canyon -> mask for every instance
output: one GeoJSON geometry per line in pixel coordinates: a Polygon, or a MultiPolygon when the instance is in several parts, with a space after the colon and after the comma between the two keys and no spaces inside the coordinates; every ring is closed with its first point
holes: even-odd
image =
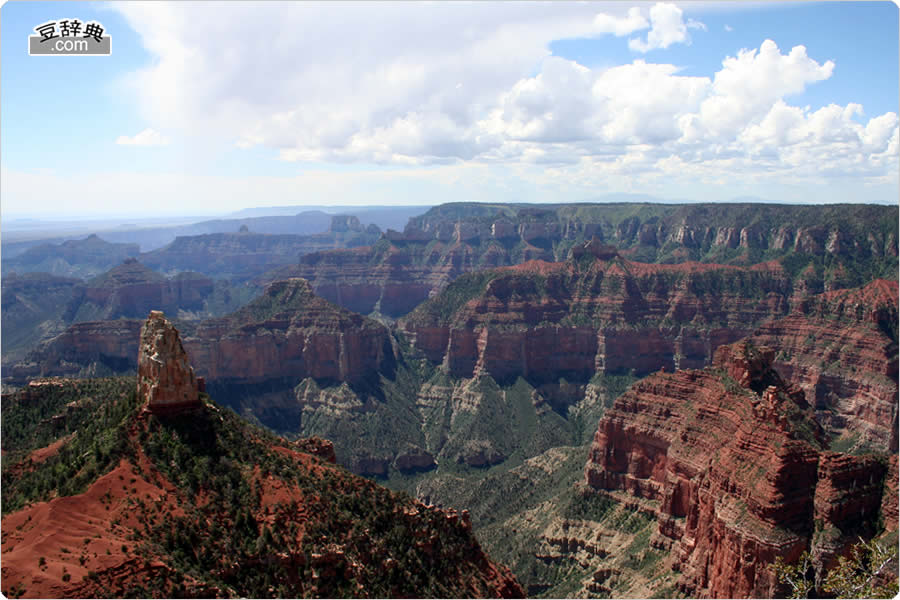
{"type": "Polygon", "coordinates": [[[502,381],[520,376],[537,381],[565,377],[584,382],[597,372],[608,374],[630,371],[640,376],[658,370],[705,366],[717,346],[745,337],[759,323],[788,313],[794,292],[791,280],[777,263],[763,263],[749,268],[698,263],[659,265],[633,262],[615,255],[600,259],[591,254],[559,263],[536,261],[462,277],[448,288],[447,293],[424,303],[399,323],[417,349],[456,376],[469,377],[485,372],[502,381]]]}
{"type": "MultiPolygon", "coordinates": [[[[221,234],[249,262],[215,267],[220,276],[178,272],[185,264],[156,265],[169,278],[131,259],[91,282],[29,274],[3,278],[16,313],[42,325],[42,344],[4,364],[4,383],[25,386],[39,376],[92,377],[139,371],[140,330],[148,311],[162,308],[193,367],[197,399],[213,398],[242,417],[285,436],[294,451],[307,452],[414,496],[422,503],[469,511],[470,527],[490,555],[509,565],[529,596],[769,596],[785,593],[770,564],[779,556],[789,562],[809,551],[819,580],[859,537],[892,535],[897,526],[898,289],[896,272],[896,211],[893,207],[817,208],[764,206],[568,205],[549,207],[459,204],[438,206],[368,246],[308,252],[288,262],[254,253],[252,232],[221,234]],[[57,298],[77,298],[62,326],[53,303],[41,301],[42,285],[57,298]]],[[[361,234],[359,223],[349,218],[332,222],[332,235],[361,234]]]]}
{"type": "Polygon", "coordinates": [[[679,576],[678,588],[688,596],[733,597],[773,597],[780,593],[778,580],[769,566],[779,555],[790,563],[808,548],[826,565],[849,546],[863,530],[874,531],[884,491],[887,456],[849,455],[825,451],[826,437],[802,391],[786,383],[772,367],[776,351],[744,342],[718,349],[712,368],[705,371],[685,370],[670,374],[655,374],[633,385],[600,420],[585,469],[586,484],[593,489],[622,499],[631,498],[653,514],[658,524],[656,545],[669,547],[679,576]]]}

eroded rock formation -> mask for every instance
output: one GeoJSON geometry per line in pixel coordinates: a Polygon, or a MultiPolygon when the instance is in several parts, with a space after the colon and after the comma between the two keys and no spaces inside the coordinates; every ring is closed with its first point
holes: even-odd
{"type": "Polygon", "coordinates": [[[185,342],[199,372],[209,381],[220,380],[254,382],[287,377],[297,382],[307,377],[337,382],[357,382],[390,370],[396,359],[387,328],[377,322],[341,308],[315,295],[309,283],[302,279],[291,279],[271,284],[258,299],[229,316],[202,322],[185,342]]]}
{"type": "MultiPolygon", "coordinates": [[[[209,382],[225,380],[252,383],[288,377],[295,383],[308,377],[334,382],[356,382],[390,372],[397,360],[388,329],[379,323],[341,308],[316,296],[307,282],[300,278],[274,283],[258,298],[243,308],[222,318],[208,319],[190,327],[191,333],[185,336],[183,342],[198,373],[209,382]]],[[[138,342],[141,320],[110,320],[75,324],[30,354],[11,370],[14,379],[23,381],[30,377],[58,375],[71,376],[91,376],[127,372],[137,368],[138,342]]]]}
{"type": "Polygon", "coordinates": [[[607,258],[615,251],[622,256],[645,262],[682,263],[692,261],[746,265],[760,261],[763,252],[775,259],[799,253],[806,262],[816,255],[836,258],[814,277],[805,279],[804,288],[810,294],[864,283],[859,270],[848,265],[879,264],[897,267],[896,207],[809,207],[755,204],[668,206],[601,204],[528,206],[456,203],[434,207],[423,215],[412,218],[403,231],[388,230],[378,244],[353,250],[324,251],[301,257],[298,264],[277,273],[277,278],[299,276],[309,280],[318,294],[335,303],[366,315],[374,311],[394,318],[403,316],[420,302],[436,294],[459,275],[482,269],[519,264],[532,260],[563,261],[573,249],[577,255],[583,251],[581,244],[594,239],[607,258]]]}
{"type": "Polygon", "coordinates": [[[164,316],[161,311],[151,311],[141,330],[139,346],[137,391],[140,398],[151,412],[162,413],[190,409],[201,405],[196,377],[181,342],[178,331],[164,316]]]}
{"type": "Polygon", "coordinates": [[[585,382],[597,372],[608,374],[631,372],[640,375],[664,369],[703,367],[708,364],[716,347],[743,338],[756,325],[788,313],[792,290],[790,278],[775,262],[746,267],[688,263],[677,265],[646,264],[625,260],[592,241],[567,262],[551,263],[536,261],[461,277],[443,293],[399,321],[418,349],[454,376],[471,377],[486,373],[503,382],[522,376],[531,381],[569,380],[585,382]]]}
{"type": "Polygon", "coordinates": [[[804,391],[807,401],[816,408],[818,419],[839,443],[848,449],[853,448],[897,452],[898,353],[897,336],[898,310],[898,286],[896,281],[876,280],[864,287],[825,293],[808,298],[786,317],[762,325],[748,338],[755,344],[778,348],[773,360],[774,367],[789,382],[797,385],[804,391]]]}
{"type": "Polygon", "coordinates": [[[205,299],[213,292],[214,284],[212,280],[196,272],[181,272],[169,279],[146,267],[135,259],[131,258],[103,274],[87,282],[83,297],[72,300],[79,303],[75,319],[89,318],[93,320],[121,318],[138,318],[155,309],[170,313],[180,310],[202,310],[205,299]]]}
{"type": "Polygon", "coordinates": [[[692,597],[771,597],[779,592],[771,563],[780,556],[790,563],[806,548],[822,562],[844,550],[860,531],[872,531],[885,488],[883,466],[877,457],[852,457],[822,451],[827,435],[818,425],[802,391],[787,384],[771,366],[774,351],[741,343],[717,351],[714,367],[703,371],[688,370],[653,375],[635,384],[600,421],[585,469],[586,483],[596,491],[635,502],[654,512],[658,520],[657,545],[675,552],[681,592],[692,597]]]}
{"type": "Polygon", "coordinates": [[[135,370],[139,334],[142,324],[139,320],[120,319],[108,321],[92,321],[71,325],[65,331],[28,354],[26,358],[4,373],[4,377],[16,381],[25,381],[31,378],[49,376],[82,377],[101,376],[135,370]]]}

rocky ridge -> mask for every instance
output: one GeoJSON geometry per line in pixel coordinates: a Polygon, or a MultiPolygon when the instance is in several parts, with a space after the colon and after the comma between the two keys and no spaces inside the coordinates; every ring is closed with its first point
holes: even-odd
{"type": "Polygon", "coordinates": [[[787,381],[802,388],[808,402],[816,408],[818,419],[829,432],[838,448],[897,453],[898,357],[897,333],[898,311],[898,287],[896,281],[876,280],[863,287],[824,293],[801,302],[789,316],[760,325],[748,339],[755,344],[779,349],[772,365],[787,381]]]}
{"type": "MultiPolygon", "coordinates": [[[[417,595],[440,597],[520,597],[524,594],[509,570],[491,561],[473,537],[467,513],[434,508],[350,474],[331,463],[330,445],[322,439],[288,442],[249,425],[205,398],[187,415],[141,410],[146,403],[135,391],[134,378],[72,381],[52,380],[4,398],[3,592],[16,597],[350,597],[401,597],[417,595]],[[59,418],[33,419],[35,411],[59,418]]],[[[177,339],[152,316],[149,327],[161,333],[154,350],[169,348],[177,339]]]]}
{"type": "Polygon", "coordinates": [[[205,301],[214,291],[214,281],[196,272],[182,272],[169,279],[148,268],[136,259],[128,260],[86,283],[83,297],[73,298],[72,303],[79,303],[73,319],[77,321],[114,319],[123,317],[134,318],[153,310],[162,310],[173,314],[182,311],[202,310],[205,301]]]}
{"type": "Polygon", "coordinates": [[[371,244],[377,241],[381,235],[381,230],[374,226],[364,228],[356,217],[345,215],[331,216],[331,226],[327,232],[307,235],[259,233],[249,229],[232,233],[214,233],[179,236],[166,246],[140,255],[141,262],[161,272],[199,271],[209,276],[218,278],[227,277],[237,282],[260,276],[267,271],[295,263],[299,256],[312,252],[341,248],[351,248],[371,244]]]}
{"type": "Polygon", "coordinates": [[[698,263],[659,265],[632,262],[598,246],[595,250],[558,264],[539,261],[464,276],[452,284],[443,294],[423,304],[398,323],[418,350],[453,376],[470,377],[486,373],[503,382],[521,376],[535,382],[565,377],[571,381],[586,381],[596,373],[608,374],[630,372],[640,375],[662,369],[699,368],[708,364],[716,347],[745,337],[758,324],[788,313],[794,291],[790,279],[777,263],[763,263],[749,268],[698,263]]]}
{"type": "Polygon", "coordinates": [[[212,303],[229,304],[220,297],[227,295],[222,286],[197,273],[181,273],[167,279],[133,259],[129,259],[87,282],[34,273],[3,277],[4,309],[3,313],[4,343],[3,347],[4,379],[22,383],[26,377],[51,375],[86,376],[91,373],[102,375],[125,371],[134,367],[136,338],[112,339],[134,324],[122,320],[141,319],[151,310],[157,309],[189,319],[204,314],[214,313],[212,303]],[[82,337],[90,339],[92,344],[80,343],[82,337]]]}
{"type": "Polygon", "coordinates": [[[142,322],[136,319],[119,319],[117,320],[77,323],[69,326],[60,334],[39,346],[4,373],[4,379],[16,382],[24,382],[34,378],[55,376],[70,377],[89,377],[106,376],[133,371],[137,366],[138,340],[142,322]]]}
{"type": "Polygon", "coordinates": [[[741,596],[771,597],[779,592],[771,564],[778,555],[790,562],[808,548],[824,565],[864,532],[873,533],[884,487],[884,466],[878,457],[841,455],[823,451],[826,433],[819,427],[802,391],[787,384],[771,366],[775,351],[742,343],[718,349],[713,369],[653,375],[635,384],[600,421],[584,473],[588,487],[625,502],[637,502],[655,516],[658,526],[653,544],[675,554],[679,590],[690,596],[732,597],[741,596]]]}
{"type": "MultiPolygon", "coordinates": [[[[388,329],[375,321],[350,312],[315,296],[306,281],[294,279],[273,283],[259,297],[241,309],[224,317],[191,323],[184,343],[198,372],[211,381],[225,380],[244,383],[289,378],[297,382],[307,377],[336,382],[358,382],[392,370],[396,356],[388,329]]],[[[38,348],[11,369],[11,379],[17,381],[40,376],[86,376],[126,372],[135,368],[140,321],[127,319],[77,323],[38,348]]]]}
{"type": "Polygon", "coordinates": [[[690,261],[746,265],[772,260],[782,261],[805,294],[861,285],[873,277],[893,276],[897,262],[896,208],[888,207],[812,207],[748,204],[717,205],[703,204],[682,206],[647,204],[505,205],[454,203],[436,207],[410,221],[403,232],[388,230],[377,244],[360,249],[323,251],[302,257],[298,264],[285,267],[260,279],[262,283],[289,276],[300,276],[310,281],[318,294],[342,306],[364,314],[373,312],[396,319],[438,292],[459,275],[482,269],[519,264],[530,260],[559,261],[566,259],[571,249],[593,238],[617,248],[622,255],[639,262],[681,263],[690,261]]]}
{"type": "Polygon", "coordinates": [[[141,252],[137,243],[110,243],[93,234],[84,239],[66,241],[59,244],[43,243],[27,249],[22,253],[11,258],[7,258],[2,261],[3,275],[15,270],[19,272],[44,272],[60,276],[91,277],[97,275],[129,258],[135,257],[141,252]]]}
{"type": "Polygon", "coordinates": [[[390,371],[396,359],[388,328],[374,321],[350,312],[316,296],[308,282],[300,278],[272,283],[259,297],[243,308],[223,318],[203,321],[185,341],[185,345],[200,373],[212,382],[224,380],[250,382],[289,377],[297,382],[308,377],[336,382],[358,382],[390,371]]]}
{"type": "Polygon", "coordinates": [[[77,289],[83,286],[83,281],[75,278],[61,277],[44,273],[26,273],[21,275],[13,274],[4,276],[2,280],[2,309],[3,353],[3,366],[7,367],[21,360],[39,341],[60,334],[73,316],[68,309],[70,300],[74,294],[82,293],[77,289]]]}

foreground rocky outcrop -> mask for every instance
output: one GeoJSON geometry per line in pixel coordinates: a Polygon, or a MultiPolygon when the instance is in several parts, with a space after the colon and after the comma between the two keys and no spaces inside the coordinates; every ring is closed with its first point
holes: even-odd
{"type": "Polygon", "coordinates": [[[712,369],[653,375],[635,384],[600,421],[585,469],[585,481],[590,488],[626,502],[635,502],[655,516],[658,526],[653,544],[675,554],[679,589],[688,596],[731,597],[772,597],[780,593],[771,563],[779,556],[791,563],[807,548],[823,567],[861,535],[873,535],[885,487],[886,455],[854,456],[825,452],[826,433],[815,421],[813,409],[800,389],[788,385],[772,367],[775,351],[741,343],[719,349],[712,369]]]}
{"type": "Polygon", "coordinates": [[[139,400],[146,403],[147,410],[157,414],[200,407],[199,386],[177,330],[164,316],[161,311],[151,311],[140,332],[139,350],[138,359],[137,392],[139,400]]]}
{"type": "MultiPolygon", "coordinates": [[[[134,377],[72,381],[50,380],[4,398],[3,451],[2,587],[8,597],[520,597],[524,593],[508,569],[491,561],[473,536],[468,514],[431,507],[335,467],[329,444],[322,440],[287,442],[249,424],[205,399],[189,416],[143,410],[144,399],[136,393],[134,377]],[[53,415],[46,419],[34,419],[35,414],[53,415]]],[[[171,349],[171,331],[153,316],[147,327],[163,335],[153,348],[161,353],[171,349]]]]}

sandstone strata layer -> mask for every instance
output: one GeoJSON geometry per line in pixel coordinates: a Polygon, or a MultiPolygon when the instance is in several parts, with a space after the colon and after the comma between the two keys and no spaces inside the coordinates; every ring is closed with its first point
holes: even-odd
{"type": "Polygon", "coordinates": [[[203,321],[184,342],[199,372],[209,380],[260,382],[269,379],[288,378],[298,381],[307,377],[338,382],[358,382],[390,370],[396,359],[388,330],[381,324],[341,308],[316,296],[308,282],[300,278],[272,283],[257,300],[227,317],[203,321]]]}
{"type": "Polygon", "coordinates": [[[15,381],[25,381],[32,378],[49,376],[82,377],[100,376],[130,371],[136,368],[136,359],[138,348],[138,340],[142,322],[138,320],[120,320],[83,322],[69,326],[65,331],[28,354],[25,359],[11,368],[9,373],[4,375],[15,381]]]}
{"type": "Polygon", "coordinates": [[[419,350],[454,376],[472,377],[485,372],[499,380],[513,380],[520,375],[531,381],[572,380],[585,382],[596,373],[612,374],[626,372],[642,375],[662,369],[697,368],[708,364],[716,347],[745,337],[755,325],[789,313],[792,282],[777,263],[765,263],[748,268],[696,263],[661,265],[638,263],[614,256],[600,248],[597,253],[554,264],[540,261],[461,277],[439,296],[421,306],[399,323],[419,350]]]}
{"type": "Polygon", "coordinates": [[[181,272],[169,279],[146,267],[135,259],[130,259],[86,283],[83,297],[72,299],[79,304],[76,321],[81,314],[94,320],[124,317],[135,318],[153,310],[175,313],[179,310],[199,310],[203,308],[204,301],[213,291],[214,284],[212,280],[196,272],[181,272]]]}
{"type": "Polygon", "coordinates": [[[828,431],[847,448],[897,452],[898,355],[897,336],[898,308],[898,286],[896,281],[876,280],[864,287],[825,293],[805,299],[789,316],[762,325],[748,338],[756,344],[779,349],[773,364],[789,383],[798,385],[804,392],[808,402],[816,407],[818,418],[828,431]]]}
{"type": "Polygon", "coordinates": [[[767,257],[777,259],[796,254],[808,261],[813,257],[830,256],[824,271],[796,273],[798,299],[824,291],[863,284],[859,264],[879,264],[897,269],[896,207],[828,208],[749,204],[672,206],[591,204],[543,206],[489,205],[455,203],[436,207],[410,221],[403,231],[388,230],[378,244],[349,251],[324,251],[300,257],[299,263],[262,279],[266,282],[294,275],[308,279],[318,294],[344,307],[365,314],[375,312],[395,318],[405,314],[422,301],[440,292],[450,281],[463,274],[487,268],[514,265],[532,260],[559,261],[565,259],[572,247],[592,239],[617,249],[622,255],[643,262],[679,263],[692,261],[748,265],[767,257]]]}
{"type": "Polygon", "coordinates": [[[875,521],[885,488],[883,469],[876,457],[851,457],[822,451],[826,438],[801,390],[788,386],[771,366],[775,351],[742,343],[716,352],[715,369],[655,374],[635,384],[600,421],[585,469],[586,483],[597,491],[623,499],[634,498],[657,515],[658,533],[676,555],[676,567],[681,573],[678,586],[688,596],[717,597],[771,597],[780,592],[770,564],[779,556],[790,562],[806,549],[824,560],[835,555],[875,521]]]}

